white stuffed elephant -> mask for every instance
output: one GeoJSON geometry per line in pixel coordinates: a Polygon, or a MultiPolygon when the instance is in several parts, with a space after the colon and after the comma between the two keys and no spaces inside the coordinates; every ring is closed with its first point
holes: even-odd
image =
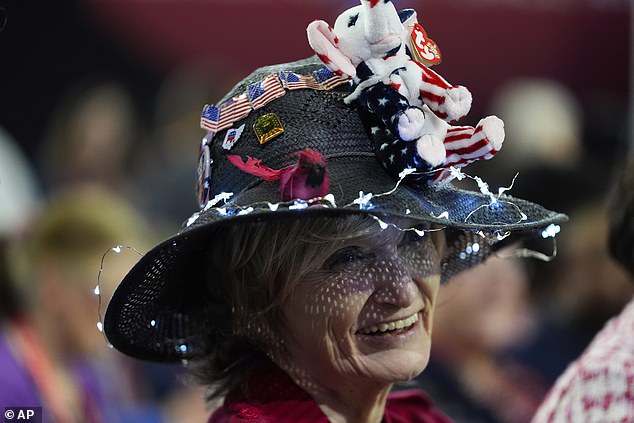
{"type": "Polygon", "coordinates": [[[328,68],[335,73],[353,79],[352,93],[346,98],[346,102],[357,101],[359,105],[377,116],[398,140],[388,145],[376,146],[377,154],[384,165],[397,173],[404,168],[416,164],[417,169],[426,171],[437,170],[432,179],[436,181],[448,174],[439,170],[450,166],[459,167],[480,159],[489,159],[500,149],[504,139],[503,122],[496,117],[491,116],[481,120],[476,128],[463,126],[457,127],[448,124],[464,117],[470,110],[472,99],[470,92],[464,87],[451,85],[439,75],[423,64],[413,60],[408,42],[417,19],[415,10],[408,9],[398,12],[390,0],[361,0],[361,4],[342,13],[337,19],[333,28],[324,21],[318,20],[311,23],[307,29],[309,44],[328,68]],[[418,155],[418,158],[404,157],[406,150],[418,155]],[[404,144],[415,141],[415,148],[404,144]]]}

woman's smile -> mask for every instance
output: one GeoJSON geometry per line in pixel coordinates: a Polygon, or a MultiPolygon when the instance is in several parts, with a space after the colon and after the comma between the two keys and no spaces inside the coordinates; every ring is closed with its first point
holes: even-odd
{"type": "Polygon", "coordinates": [[[375,335],[379,336],[384,335],[392,335],[407,331],[409,329],[419,320],[419,312],[417,312],[406,318],[401,318],[397,320],[393,320],[389,322],[383,322],[357,330],[356,334],[369,335],[375,335]]]}

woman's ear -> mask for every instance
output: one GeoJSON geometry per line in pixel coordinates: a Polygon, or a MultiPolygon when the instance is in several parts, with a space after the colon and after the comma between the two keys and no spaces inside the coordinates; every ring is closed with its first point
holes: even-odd
{"type": "Polygon", "coordinates": [[[338,75],[351,78],[356,76],[356,70],[350,59],[343,54],[338,46],[339,40],[332,28],[324,20],[317,20],[308,25],[307,30],[308,40],[311,47],[330,71],[338,75]]]}

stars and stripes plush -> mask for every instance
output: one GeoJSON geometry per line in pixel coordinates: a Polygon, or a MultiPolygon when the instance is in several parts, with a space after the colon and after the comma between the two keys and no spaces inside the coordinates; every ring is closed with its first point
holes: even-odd
{"type": "Polygon", "coordinates": [[[503,144],[504,132],[502,121],[493,116],[482,119],[475,128],[449,125],[466,116],[471,107],[472,95],[465,87],[451,84],[427,66],[414,60],[408,43],[417,21],[416,12],[410,9],[398,12],[390,0],[360,0],[361,4],[342,13],[337,19],[333,28],[323,21],[314,21],[307,28],[309,44],[331,72],[352,79],[352,91],[345,101],[349,103],[355,101],[363,108],[374,114],[396,139],[386,147],[384,142],[374,147],[380,160],[392,172],[398,174],[405,163],[410,166],[418,162],[417,169],[428,173],[431,183],[446,180],[450,173],[443,169],[464,166],[474,161],[493,157],[503,144]]]}

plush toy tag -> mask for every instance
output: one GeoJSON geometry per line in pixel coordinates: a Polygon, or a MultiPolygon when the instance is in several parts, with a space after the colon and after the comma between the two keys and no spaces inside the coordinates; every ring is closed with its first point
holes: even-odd
{"type": "Polygon", "coordinates": [[[427,36],[426,32],[420,24],[416,23],[413,28],[410,39],[410,49],[412,52],[414,60],[426,65],[431,66],[441,63],[442,58],[441,55],[440,50],[437,44],[427,36]]]}

